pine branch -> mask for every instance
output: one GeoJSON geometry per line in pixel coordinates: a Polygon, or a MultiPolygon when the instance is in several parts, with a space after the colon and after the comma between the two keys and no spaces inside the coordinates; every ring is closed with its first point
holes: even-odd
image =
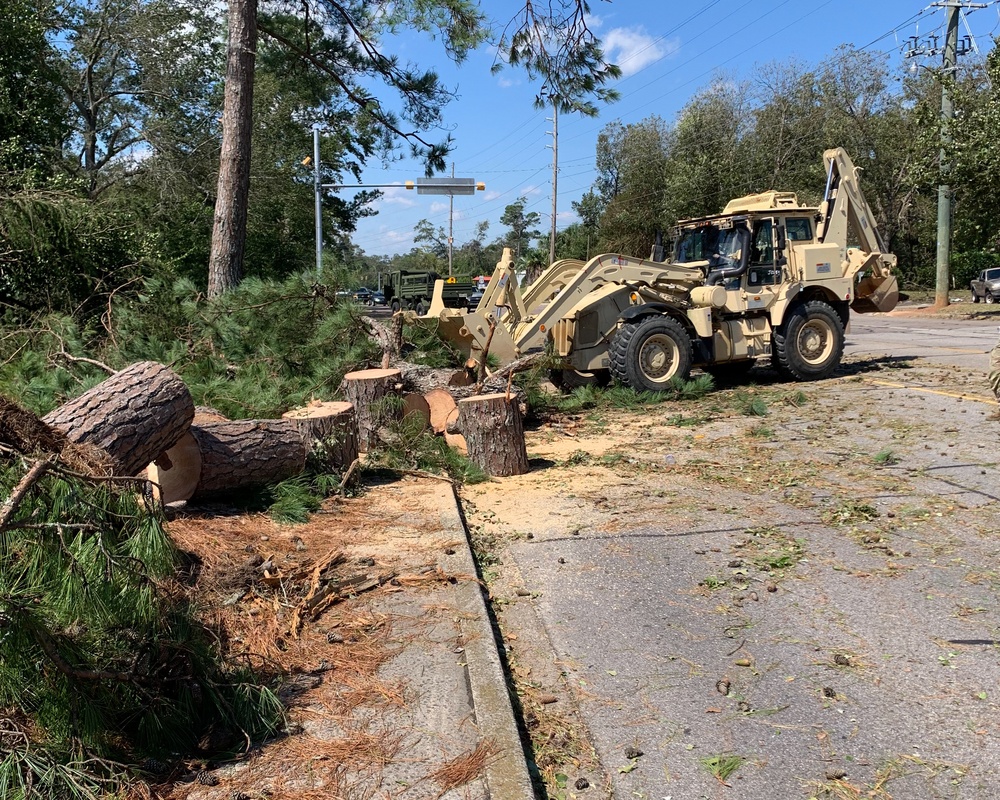
{"type": "Polygon", "coordinates": [[[10,521],[16,513],[32,486],[53,466],[52,458],[46,458],[36,461],[15,487],[10,496],[0,507],[0,532],[5,531],[10,521]]]}

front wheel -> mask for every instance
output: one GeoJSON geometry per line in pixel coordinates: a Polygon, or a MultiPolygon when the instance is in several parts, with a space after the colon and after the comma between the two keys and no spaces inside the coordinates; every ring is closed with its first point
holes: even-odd
{"type": "Polygon", "coordinates": [[[401,303],[397,300],[393,300],[390,307],[393,314],[398,313],[401,309],[401,303]]]}
{"type": "Polygon", "coordinates": [[[985,291],[985,303],[992,304],[996,302],[994,295],[989,291],[985,291]]]}
{"type": "Polygon", "coordinates": [[[426,313],[426,308],[422,300],[416,303],[415,309],[418,316],[422,316],[426,313]]]}
{"type": "Polygon", "coordinates": [[[773,333],[773,361],[778,371],[799,381],[817,380],[830,376],[840,364],[844,347],[844,327],[840,317],[830,305],[822,301],[811,301],[795,309],[785,323],[773,333]]]}
{"type": "Polygon", "coordinates": [[[674,378],[686,379],[690,371],[692,359],[692,343],[688,334],[679,322],[667,316],[650,316],[638,321],[624,323],[613,338],[609,350],[611,373],[618,380],[630,386],[637,391],[665,391],[674,378]]]}

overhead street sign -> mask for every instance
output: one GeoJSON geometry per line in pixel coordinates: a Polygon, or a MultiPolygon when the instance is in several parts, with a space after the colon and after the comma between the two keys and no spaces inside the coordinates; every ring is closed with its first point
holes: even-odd
{"type": "MultiPolygon", "coordinates": [[[[419,194],[452,196],[461,195],[472,195],[478,190],[485,190],[485,183],[478,183],[472,178],[442,177],[440,178],[418,178],[415,183],[418,195],[419,194]]],[[[411,189],[414,185],[413,181],[406,181],[406,188],[411,189]]]]}

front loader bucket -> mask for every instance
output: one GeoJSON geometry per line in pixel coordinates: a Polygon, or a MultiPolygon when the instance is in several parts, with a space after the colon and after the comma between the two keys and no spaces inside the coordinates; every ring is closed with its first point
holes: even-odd
{"type": "Polygon", "coordinates": [[[881,276],[867,275],[856,285],[855,299],[851,304],[851,308],[858,313],[888,312],[894,309],[899,299],[898,284],[894,275],[881,276]]]}
{"type": "Polygon", "coordinates": [[[479,361],[489,341],[489,354],[495,356],[502,366],[510,363],[517,359],[518,353],[511,335],[502,323],[496,323],[491,340],[488,317],[479,311],[463,312],[453,309],[445,309],[438,315],[438,334],[446,341],[452,344],[468,359],[479,361]]]}

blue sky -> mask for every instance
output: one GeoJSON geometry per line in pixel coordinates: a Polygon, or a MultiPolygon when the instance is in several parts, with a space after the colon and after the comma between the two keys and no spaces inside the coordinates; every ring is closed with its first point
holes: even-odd
{"type": "MultiPolygon", "coordinates": [[[[944,9],[925,6],[926,0],[715,0],[681,3],[658,0],[591,0],[591,27],[603,41],[608,60],[621,66],[623,77],[616,83],[622,99],[602,107],[599,118],[560,115],[557,226],[561,228],[577,220],[571,204],[592,186],[597,135],[610,120],[633,123],[655,114],[671,123],[688,99],[721,73],[734,78],[746,77],[755,65],[792,58],[813,66],[843,43],[887,53],[896,64],[907,38],[938,33],[943,41],[944,9]]],[[[520,69],[508,68],[497,75],[489,74],[496,52],[486,47],[457,68],[448,61],[439,42],[409,34],[386,48],[437,72],[459,95],[444,112],[448,130],[432,132],[434,142],[452,133],[455,175],[485,182],[487,191],[454,198],[454,246],[469,240],[478,221],[489,220],[488,241],[505,231],[498,221],[506,205],[525,195],[528,210],[541,214],[540,230],[548,232],[551,222],[552,133],[551,110],[537,111],[532,107],[537,88],[520,69]]],[[[368,254],[407,253],[413,246],[413,227],[422,217],[448,230],[448,199],[400,189],[386,189],[384,197],[373,205],[380,213],[361,222],[352,240],[368,254]]],[[[407,158],[385,166],[373,162],[364,172],[363,183],[401,183],[424,175],[421,163],[407,158]]],[[[968,13],[967,23],[981,51],[987,51],[1000,28],[1000,5],[994,0],[988,8],[968,13]]],[[[503,25],[522,0],[484,0],[481,7],[503,25]]],[[[965,20],[960,25],[960,36],[968,33],[965,20]]]]}

